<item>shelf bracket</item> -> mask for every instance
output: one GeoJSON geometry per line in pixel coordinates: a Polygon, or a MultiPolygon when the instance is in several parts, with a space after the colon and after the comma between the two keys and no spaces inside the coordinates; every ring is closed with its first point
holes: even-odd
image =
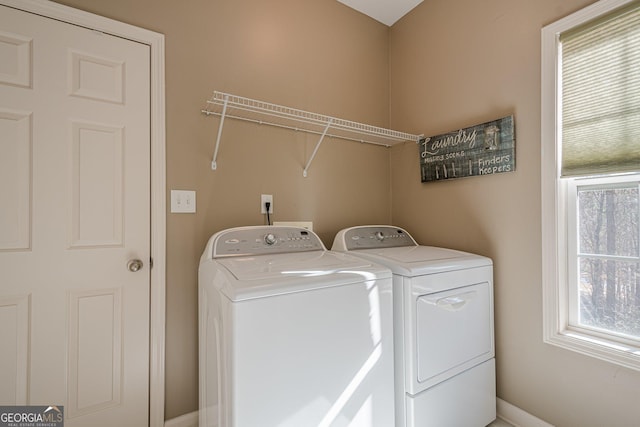
{"type": "Polygon", "coordinates": [[[308,174],[308,170],[316,154],[326,135],[333,122],[333,119],[330,119],[327,123],[327,124],[322,133],[319,140],[316,145],[303,171],[303,177],[307,178],[308,174]]]}
{"type": "Polygon", "coordinates": [[[224,100],[218,132],[212,161],[211,166],[212,171],[217,169],[217,158],[221,137],[228,104],[229,96],[225,94],[224,100]]]}

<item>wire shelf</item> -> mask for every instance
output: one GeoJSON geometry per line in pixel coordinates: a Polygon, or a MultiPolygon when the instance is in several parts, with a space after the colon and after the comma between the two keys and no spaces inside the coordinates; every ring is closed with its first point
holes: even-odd
{"type": "Polygon", "coordinates": [[[212,165],[212,169],[216,168],[217,154],[225,118],[229,118],[241,120],[320,135],[320,139],[304,170],[305,175],[320,145],[325,137],[330,137],[389,147],[395,144],[408,141],[418,142],[420,136],[329,116],[239,96],[221,92],[215,90],[213,95],[206,103],[206,108],[202,110],[203,114],[221,116],[212,165]]]}

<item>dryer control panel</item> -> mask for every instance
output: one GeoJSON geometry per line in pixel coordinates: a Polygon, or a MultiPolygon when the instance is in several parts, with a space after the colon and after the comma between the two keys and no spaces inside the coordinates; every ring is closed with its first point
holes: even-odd
{"type": "Polygon", "coordinates": [[[371,249],[386,248],[408,246],[417,246],[417,244],[410,234],[403,229],[398,227],[388,226],[359,226],[342,230],[337,234],[333,245],[332,250],[343,251],[362,249],[371,249]]]}
{"type": "Polygon", "coordinates": [[[212,238],[212,258],[235,256],[245,256],[314,251],[326,251],[324,245],[316,234],[309,230],[297,227],[275,226],[256,226],[254,227],[241,227],[229,229],[215,234],[212,238]]]}

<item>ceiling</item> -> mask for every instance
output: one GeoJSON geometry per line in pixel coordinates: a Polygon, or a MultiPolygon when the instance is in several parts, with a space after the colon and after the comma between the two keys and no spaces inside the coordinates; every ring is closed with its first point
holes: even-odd
{"type": "Polygon", "coordinates": [[[398,20],[422,2],[424,0],[337,0],[340,2],[388,26],[392,25],[398,20]]]}

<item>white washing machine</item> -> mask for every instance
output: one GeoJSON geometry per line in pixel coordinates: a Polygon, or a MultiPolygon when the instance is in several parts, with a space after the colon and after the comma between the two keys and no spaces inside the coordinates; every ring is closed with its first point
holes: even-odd
{"type": "Polygon", "coordinates": [[[391,226],[360,226],[342,230],[336,235],[332,250],[350,253],[367,260],[387,266],[393,271],[396,402],[396,426],[479,427],[489,425],[496,417],[495,369],[492,261],[486,257],[443,248],[421,246],[403,229],[391,226]]]}
{"type": "Polygon", "coordinates": [[[229,229],[215,234],[209,240],[200,261],[199,274],[199,311],[200,427],[315,427],[319,426],[388,427],[394,423],[394,377],[392,327],[392,276],[389,269],[347,254],[327,251],[318,236],[311,231],[295,227],[260,226],[229,229]]]}

